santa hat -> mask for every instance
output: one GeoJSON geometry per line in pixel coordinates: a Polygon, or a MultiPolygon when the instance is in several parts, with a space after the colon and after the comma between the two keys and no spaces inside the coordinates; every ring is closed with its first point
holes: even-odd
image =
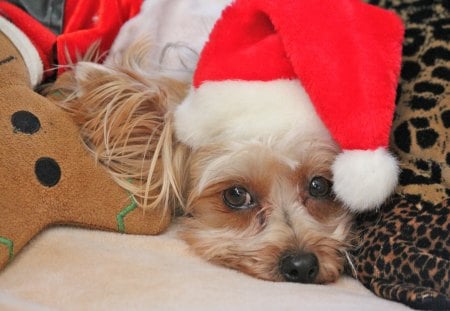
{"type": "Polygon", "coordinates": [[[323,135],[328,132],[342,150],[332,166],[335,195],[353,211],[363,211],[379,206],[393,190],[397,182],[398,170],[397,161],[387,150],[390,129],[393,116],[396,86],[400,69],[403,28],[402,22],[395,14],[357,0],[237,0],[224,10],[201,54],[194,77],[192,91],[175,112],[175,128],[178,139],[195,149],[211,142],[229,141],[287,135],[293,131],[301,135],[323,135]]]}

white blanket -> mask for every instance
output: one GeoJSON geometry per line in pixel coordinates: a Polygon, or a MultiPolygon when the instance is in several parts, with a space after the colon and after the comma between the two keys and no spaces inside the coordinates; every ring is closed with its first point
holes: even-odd
{"type": "Polygon", "coordinates": [[[259,280],[238,272],[206,262],[190,252],[186,244],[176,237],[177,225],[173,225],[169,231],[159,236],[136,236],[90,230],[67,228],[55,228],[42,232],[0,275],[0,310],[25,310],[29,311],[56,310],[220,310],[229,311],[251,310],[255,311],[274,310],[358,310],[371,311],[390,310],[394,311],[409,310],[405,306],[376,297],[359,283],[348,277],[344,277],[335,284],[327,285],[308,285],[288,283],[277,283],[259,280]]]}

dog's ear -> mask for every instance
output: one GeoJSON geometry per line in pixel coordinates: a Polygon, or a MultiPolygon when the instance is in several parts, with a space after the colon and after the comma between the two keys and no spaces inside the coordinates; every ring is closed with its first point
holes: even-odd
{"type": "Polygon", "coordinates": [[[89,62],[78,62],[63,80],[63,76],[58,77],[55,85],[64,86],[65,93],[71,89],[72,93],[65,98],[58,101],[60,106],[67,110],[80,128],[81,136],[86,146],[106,168],[118,184],[130,192],[143,208],[149,210],[162,209],[165,214],[181,204],[180,186],[182,171],[186,161],[184,154],[180,156],[173,138],[171,115],[173,106],[181,101],[188,88],[184,82],[144,74],[132,68],[118,64],[100,64],[89,62]],[[184,158],[183,162],[173,160],[178,158],[184,158]]]}

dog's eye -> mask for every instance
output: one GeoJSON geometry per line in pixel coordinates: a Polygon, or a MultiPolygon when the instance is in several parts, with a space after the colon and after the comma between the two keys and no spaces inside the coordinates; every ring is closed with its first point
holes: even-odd
{"type": "Polygon", "coordinates": [[[317,177],[313,177],[310,183],[309,188],[309,193],[312,197],[319,198],[324,198],[330,195],[331,191],[332,183],[328,180],[325,178],[321,176],[315,176],[317,177]]]}
{"type": "Polygon", "coordinates": [[[254,205],[254,200],[252,196],[245,188],[238,186],[234,186],[223,191],[223,200],[226,205],[232,209],[236,209],[241,210],[249,208],[254,205]]]}

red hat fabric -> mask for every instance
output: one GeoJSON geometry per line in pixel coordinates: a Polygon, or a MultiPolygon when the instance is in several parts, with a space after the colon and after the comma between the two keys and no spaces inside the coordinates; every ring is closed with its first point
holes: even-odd
{"type": "Polygon", "coordinates": [[[245,139],[277,133],[285,136],[294,123],[301,124],[298,133],[311,134],[316,129],[316,134],[323,133],[325,129],[343,150],[333,166],[334,190],[339,198],[353,210],[360,211],[380,205],[396,186],[398,170],[396,160],[386,151],[395,104],[395,94],[401,63],[401,49],[404,29],[401,20],[393,13],[365,3],[359,0],[278,0],[238,0],[224,10],[222,17],[216,24],[202,53],[194,76],[192,92],[175,112],[175,127],[179,139],[195,148],[212,141],[226,137],[231,141],[239,136],[245,139]],[[225,116],[236,115],[237,111],[253,115],[256,123],[247,118],[235,122],[228,120],[229,125],[222,124],[225,116]],[[239,127],[243,120],[254,125],[239,127]],[[253,101],[264,101],[264,106],[260,106],[253,101]],[[257,123],[262,118],[264,122],[257,123]]]}

